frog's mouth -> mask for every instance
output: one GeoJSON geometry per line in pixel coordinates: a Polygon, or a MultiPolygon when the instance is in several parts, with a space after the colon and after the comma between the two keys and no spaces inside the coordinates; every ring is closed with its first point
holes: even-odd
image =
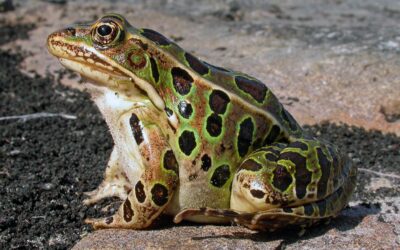
{"type": "Polygon", "coordinates": [[[82,42],[72,41],[65,39],[66,34],[69,30],[63,30],[49,35],[47,42],[47,46],[50,53],[59,59],[60,63],[65,67],[78,73],[91,83],[101,86],[106,87],[118,92],[122,92],[126,91],[132,94],[138,93],[143,95],[144,92],[158,109],[164,110],[165,106],[163,101],[158,93],[151,84],[138,77],[130,71],[126,69],[110,58],[102,54],[93,47],[87,46],[82,42]]]}
{"type": "Polygon", "coordinates": [[[79,61],[73,59],[65,58],[59,58],[60,63],[65,67],[80,74],[82,78],[83,78],[94,84],[109,87],[107,88],[117,89],[121,87],[120,84],[128,84],[132,85],[133,83],[131,78],[125,75],[118,73],[113,70],[109,70],[99,66],[95,67],[90,63],[79,61]]]}

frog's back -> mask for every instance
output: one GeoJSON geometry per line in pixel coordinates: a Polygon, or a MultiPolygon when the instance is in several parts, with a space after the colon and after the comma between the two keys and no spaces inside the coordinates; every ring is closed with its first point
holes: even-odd
{"type": "MultiPolygon", "coordinates": [[[[199,59],[192,54],[184,50],[179,46],[158,32],[148,29],[140,29],[135,31],[139,35],[153,42],[157,45],[156,49],[160,50],[168,55],[167,57],[175,59],[177,63],[183,66],[182,71],[186,71],[197,74],[201,83],[195,85],[202,85],[206,88],[221,90],[225,94],[234,102],[248,109],[248,113],[260,113],[267,117],[267,120],[271,121],[271,129],[274,124],[274,130],[269,132],[277,133],[277,135],[271,135],[277,138],[281,138],[298,137],[303,133],[302,129],[289,113],[285,109],[272,92],[266,85],[257,79],[241,72],[235,71],[212,65],[199,59]]],[[[157,65],[162,67],[162,63],[157,65]]],[[[163,56],[157,53],[159,56],[163,56]]]]}

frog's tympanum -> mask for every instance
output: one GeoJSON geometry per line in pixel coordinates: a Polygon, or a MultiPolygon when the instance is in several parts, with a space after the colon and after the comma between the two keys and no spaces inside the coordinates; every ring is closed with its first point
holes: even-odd
{"type": "Polygon", "coordinates": [[[86,204],[92,204],[106,197],[117,196],[123,201],[118,211],[111,217],[86,220],[96,228],[124,228],[141,229],[149,227],[161,213],[172,215],[176,223],[184,219],[204,223],[225,223],[231,221],[253,229],[270,231],[289,226],[305,227],[335,215],[346,206],[355,187],[357,170],[334,145],[314,138],[306,133],[286,110],[267,86],[260,81],[246,74],[215,66],[200,60],[164,36],[150,29],[139,29],[132,26],[120,15],[108,14],[93,23],[76,25],[49,35],[47,43],[50,53],[58,58],[63,66],[77,72],[88,80],[86,87],[107,122],[115,144],[105,174],[105,179],[97,189],[87,194],[86,204]]]}

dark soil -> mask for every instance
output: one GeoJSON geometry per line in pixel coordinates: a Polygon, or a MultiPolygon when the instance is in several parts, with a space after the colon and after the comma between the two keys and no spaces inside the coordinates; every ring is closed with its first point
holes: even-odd
{"type": "MultiPolygon", "coordinates": [[[[0,120],[0,249],[17,249],[48,248],[63,249],[72,247],[81,237],[92,230],[82,222],[87,217],[99,217],[98,206],[89,208],[82,205],[83,192],[92,190],[100,183],[106,163],[112,148],[112,141],[105,123],[87,94],[72,90],[55,83],[54,78],[28,77],[16,70],[23,56],[0,50],[0,117],[38,113],[40,112],[63,113],[78,116],[75,120],[58,117],[23,120],[0,120]]],[[[400,158],[400,138],[393,135],[385,135],[376,131],[368,132],[363,129],[341,125],[324,124],[307,128],[337,144],[344,152],[348,152],[359,167],[379,172],[398,173],[400,158]]],[[[358,185],[354,199],[367,203],[382,196],[398,196],[399,188],[382,188],[373,193],[366,192],[365,187],[373,174],[360,171],[358,185]]],[[[0,26],[0,34],[6,33],[0,26]]]]}

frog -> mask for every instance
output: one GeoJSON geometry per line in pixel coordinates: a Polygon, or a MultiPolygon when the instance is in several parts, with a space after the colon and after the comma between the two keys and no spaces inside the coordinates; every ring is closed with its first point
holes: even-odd
{"type": "Polygon", "coordinates": [[[122,201],[115,214],[101,218],[88,218],[84,221],[96,229],[109,228],[143,229],[151,227],[162,215],[169,215],[176,224],[184,220],[205,224],[234,223],[254,230],[273,231],[289,227],[308,227],[337,216],[348,204],[356,185],[357,169],[350,159],[331,143],[317,138],[305,131],[281,103],[266,84],[247,74],[207,63],[182,48],[175,42],[153,29],[133,27],[122,15],[110,13],[93,22],[76,24],[52,33],[47,37],[47,49],[68,69],[76,72],[85,79],[84,86],[105,119],[114,142],[114,147],[107,165],[102,183],[95,190],[85,193],[84,205],[92,205],[107,197],[117,197],[122,201]]]}

